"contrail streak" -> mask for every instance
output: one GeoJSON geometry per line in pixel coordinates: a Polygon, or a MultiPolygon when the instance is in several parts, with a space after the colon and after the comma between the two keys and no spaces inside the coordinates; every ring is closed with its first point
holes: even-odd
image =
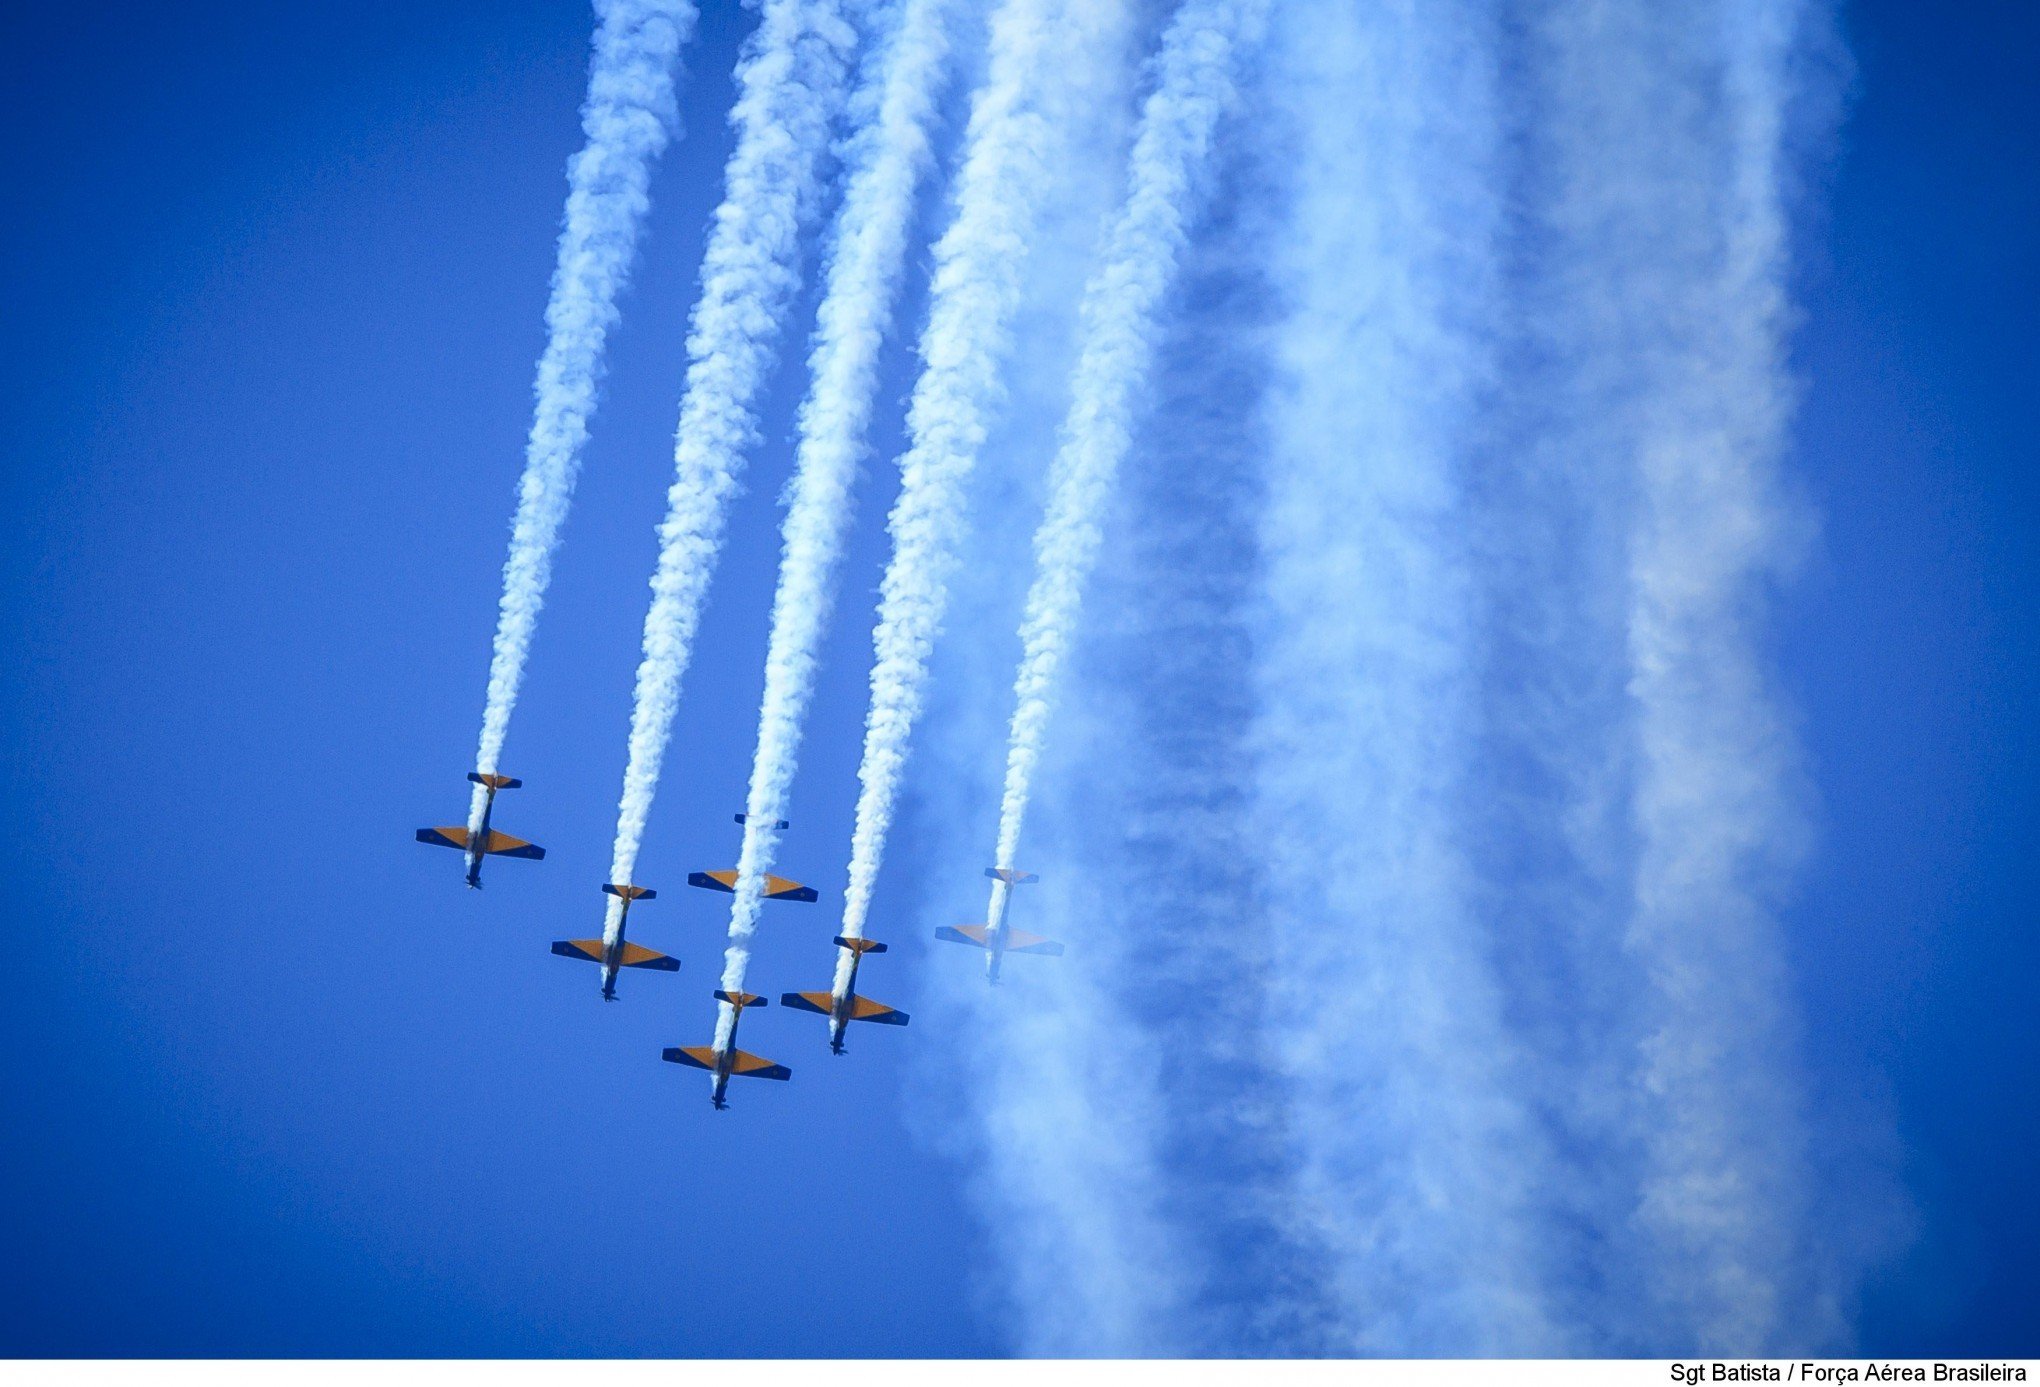
{"type": "MultiPolygon", "coordinates": [[[[738,97],[730,118],[738,136],[727,164],[725,193],[707,243],[688,347],[690,359],[676,445],[676,478],[669,492],[636,682],[626,771],[613,852],[611,881],[630,882],[662,765],[705,593],[721,544],[727,507],[755,429],[752,402],[773,358],[773,336],[797,283],[800,226],[818,198],[817,169],[840,93],[844,62],[855,38],[833,0],[768,0],[737,68],[738,97]]],[[[622,900],[612,897],[604,936],[612,941],[620,923],[622,900]]]]}
{"type": "Polygon", "coordinates": [[[1785,122],[1791,60],[1805,8],[1798,0],[1729,0],[1688,12],[1641,6],[1610,24],[1556,12],[1548,31],[1569,79],[1555,97],[1563,197],[1556,211],[1582,296],[1553,326],[1616,360],[1631,344],[1648,344],[1631,367],[1576,380],[1574,408],[1599,424],[1601,484],[1629,494],[1626,648],[1633,761],[1628,827],[1634,837],[1627,919],[1609,967],[1633,969],[1631,1091],[1625,1134],[1641,1157],[1630,1230],[1645,1274],[1624,1292],[1630,1343],[1752,1353],[1836,1342],[1841,1316],[1807,1245],[1808,1157],[1776,894],[1802,836],[1796,747],[1763,676],[1762,599],[1792,546],[1792,518],[1774,479],[1792,403],[1783,347],[1786,315],[1785,122]]]}
{"type": "MultiPolygon", "coordinates": [[[[693,34],[698,12],[691,0],[597,0],[598,23],[582,120],[587,143],[568,165],[569,191],[547,313],[548,342],[537,369],[535,410],[508,555],[475,770],[495,774],[551,572],[551,561],[571,500],[604,366],[606,334],[619,318],[618,299],[626,286],[647,207],[650,170],[675,127],[674,74],[678,52],[693,34]]],[[[472,797],[469,831],[478,835],[488,791],[478,784],[472,797]]]]}
{"type": "Polygon", "coordinates": [[[888,521],[894,547],[882,584],[856,819],[842,927],[847,937],[862,935],[913,728],[923,704],[929,656],[942,621],[964,518],[964,491],[1001,390],[1000,371],[1010,341],[1010,320],[1025,285],[1026,252],[1059,143],[1055,59],[1115,5],[1083,3],[1065,7],[1046,0],[1006,0],[991,22],[989,73],[975,95],[957,187],[954,220],[935,248],[930,317],[920,344],[924,364],[906,420],[910,445],[901,461],[902,489],[888,521]]]}
{"type": "Polygon", "coordinates": [[[1496,191],[1495,22],[1483,0],[1442,0],[1420,6],[1282,6],[1269,85],[1289,130],[1286,222],[1271,245],[1271,281],[1288,315],[1275,333],[1255,630],[1254,807],[1272,968],[1267,1027],[1295,1145],[1294,1217],[1321,1237],[1344,1352],[1537,1353],[1554,1345],[1537,1198],[1549,1157],[1515,1079],[1519,1063],[1458,831],[1473,713],[1472,587],[1461,476],[1491,355],[1480,327],[1492,319],[1504,204],[1496,191]]]}
{"type": "Polygon", "coordinates": [[[1638,706],[1641,757],[1636,812],[1641,839],[1631,937],[1656,995],[1639,1074],[1653,1109],[1646,1123],[1650,1167],[1638,1217],[1663,1243],[1661,1287],[1678,1298],[1691,1343],[1749,1353],[1831,1329],[1806,1323],[1793,1288],[1800,1181],[1792,1096],[1778,1083],[1783,995],[1779,932],[1766,898],[1771,862],[1796,827],[1785,791],[1793,749],[1767,693],[1748,611],[1779,549],[1769,470],[1781,451],[1788,405],[1782,359],[1784,233],[1778,178],[1787,50],[1795,3],[1727,5],[1736,15],[1723,24],[1728,164],[1717,264],[1689,367],[1664,384],[1653,413],[1673,404],[1678,435],[1651,437],[1647,425],[1640,454],[1643,510],[1632,549],[1631,688],[1638,706]],[[1695,376],[1707,382],[1699,399],[1685,398],[1695,376]]]}
{"type": "MultiPolygon", "coordinates": [[[[1100,540],[1100,515],[1130,441],[1135,399],[1152,363],[1157,307],[1172,282],[1215,126],[1234,98],[1234,49],[1256,42],[1265,22],[1268,0],[1189,0],[1171,21],[1156,62],[1159,83],[1146,101],[1130,159],[1130,190],[1110,236],[1103,264],[1085,291],[1083,336],[1062,443],[1051,470],[1049,507],[1034,540],[1038,564],[1021,627],[1023,650],[1016,684],[995,865],[1012,867],[1053,706],[1056,681],[1070,642],[1100,540]]],[[[1001,920],[1009,885],[996,881],[987,920],[1001,920]]]]}
{"type": "Polygon", "coordinates": [[[852,491],[870,417],[880,348],[891,320],[921,179],[931,161],[930,129],[942,91],[949,52],[946,22],[953,0],[902,0],[875,74],[852,100],[859,127],[849,149],[850,166],[810,358],[811,386],[799,417],[799,438],[766,663],[766,675],[724,975],[724,990],[739,991],[761,903],[763,878],[772,868],[813,689],[820,645],[835,600],[834,574],[853,507],[852,491]]]}

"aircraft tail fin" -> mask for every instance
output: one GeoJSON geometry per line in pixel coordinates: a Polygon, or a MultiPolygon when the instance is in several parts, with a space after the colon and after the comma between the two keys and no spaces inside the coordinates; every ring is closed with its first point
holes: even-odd
{"type": "Polygon", "coordinates": [[[832,940],[836,945],[849,949],[861,955],[868,953],[882,953],[887,951],[887,944],[860,937],[855,938],[838,936],[832,940]]]}
{"type": "Polygon", "coordinates": [[[521,788],[523,784],[522,779],[495,774],[487,774],[479,772],[469,772],[466,778],[470,781],[497,790],[521,788]]]}
{"type": "Polygon", "coordinates": [[[1038,878],[1037,874],[999,867],[989,867],[984,870],[984,875],[989,878],[1003,881],[1010,885],[1015,885],[1036,882],[1038,878]]]}
{"type": "Polygon", "coordinates": [[[740,1010],[750,1006],[761,1006],[769,1004],[766,998],[757,994],[741,993],[732,993],[722,989],[717,989],[714,994],[717,999],[730,1004],[740,1010]]]}
{"type": "Polygon", "coordinates": [[[656,898],[656,890],[628,884],[606,883],[601,888],[603,892],[628,900],[656,898]]]}
{"type": "MultiPolygon", "coordinates": [[[[773,821],[773,827],[780,832],[790,828],[790,823],[782,819],[773,821]]],[[[744,813],[739,813],[734,816],[734,821],[741,825],[748,823],[750,816],[744,813]]]]}

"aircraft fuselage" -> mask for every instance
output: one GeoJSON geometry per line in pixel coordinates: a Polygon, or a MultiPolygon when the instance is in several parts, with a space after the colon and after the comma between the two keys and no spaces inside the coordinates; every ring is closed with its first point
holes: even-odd
{"type": "Polygon", "coordinates": [[[492,786],[487,786],[484,806],[478,833],[471,835],[467,851],[468,870],[466,876],[466,883],[470,888],[481,889],[480,873],[491,831],[490,825],[493,809],[493,803],[497,790],[492,786]]]}
{"type": "Polygon", "coordinates": [[[614,942],[606,942],[601,965],[601,989],[604,1000],[616,1001],[615,985],[622,961],[628,912],[631,902],[630,897],[623,897],[614,942]]]}
{"type": "Polygon", "coordinates": [[[728,1083],[732,1075],[738,1053],[737,1032],[744,1007],[735,1005],[727,1044],[714,1050],[715,1066],[712,1072],[711,1102],[714,1108],[719,1111],[727,1107],[725,1096],[728,1083]]]}
{"type": "Polygon", "coordinates": [[[1007,938],[1006,920],[1012,887],[1002,881],[994,892],[986,939],[986,973],[988,984],[998,985],[1007,938]]]}
{"type": "Polygon", "coordinates": [[[844,1039],[855,996],[857,972],[861,964],[861,954],[852,950],[852,959],[848,977],[843,986],[834,990],[831,1000],[829,1042],[832,1052],[839,1055],[845,1053],[844,1039]]]}

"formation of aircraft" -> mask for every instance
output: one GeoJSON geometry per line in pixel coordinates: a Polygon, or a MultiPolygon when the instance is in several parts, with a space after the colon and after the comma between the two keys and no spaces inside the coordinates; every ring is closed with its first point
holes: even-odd
{"type": "MultiPolygon", "coordinates": [[[[833,940],[839,951],[838,983],[828,991],[786,992],[780,999],[783,1007],[825,1016],[831,1053],[844,1055],[846,1029],[853,1020],[901,1027],[909,1023],[908,1013],[855,992],[864,956],[886,952],[887,945],[859,936],[838,935],[833,940]]],[[[628,916],[636,901],[657,899],[655,890],[634,884],[610,882],[601,891],[619,901],[613,930],[598,938],[553,941],[552,954],[599,965],[602,999],[616,1001],[616,982],[622,968],[677,973],[680,960],[626,939],[628,916]]],[[[736,1034],[745,1009],[769,1004],[763,996],[719,989],[713,994],[727,1012],[728,1026],[718,1025],[719,1044],[664,1048],[662,1059],[710,1072],[713,1108],[727,1109],[727,1085],[732,1076],[789,1080],[789,1067],[736,1048],[736,1034]]],[[[994,881],[988,923],[937,928],[936,938],[985,950],[987,981],[997,985],[1006,954],[1062,955],[1063,944],[1010,927],[1007,921],[1012,888],[1038,880],[1033,874],[995,866],[984,871],[994,881]]],[[[414,837],[421,843],[458,849],[466,855],[466,885],[479,889],[483,858],[493,855],[543,861],[545,849],[491,828],[494,800],[501,790],[521,788],[522,780],[493,773],[471,772],[466,778],[486,791],[476,830],[460,825],[418,829],[414,837]]],[[[764,878],[763,897],[768,900],[813,903],[819,894],[810,886],[769,874],[764,878]]],[[[690,886],[727,893],[737,890],[737,870],[693,871],[687,879],[690,886]]],[[[779,819],[774,826],[783,832],[791,825],[779,819]]],[[[747,815],[737,814],[736,823],[747,823],[747,815]]]]}
{"type": "Polygon", "coordinates": [[[466,825],[436,827],[417,830],[415,836],[418,842],[460,849],[465,853],[467,862],[466,885],[479,890],[482,860],[486,854],[542,861],[546,850],[531,843],[490,829],[495,796],[500,790],[520,788],[523,781],[508,776],[470,772],[466,779],[487,789],[478,832],[472,833],[466,825]]]}

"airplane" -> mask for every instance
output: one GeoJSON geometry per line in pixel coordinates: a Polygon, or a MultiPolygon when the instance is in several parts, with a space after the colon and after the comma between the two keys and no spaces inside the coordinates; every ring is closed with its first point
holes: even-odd
{"type": "Polygon", "coordinates": [[[906,1013],[855,993],[856,975],[864,953],[884,953],[888,946],[872,940],[839,936],[832,941],[849,954],[850,964],[847,977],[834,992],[790,992],[782,995],[781,1006],[825,1015],[830,1019],[829,1042],[832,1053],[845,1054],[843,1039],[848,1022],[853,1020],[905,1026],[910,1018],[906,1013]]]}
{"type": "Polygon", "coordinates": [[[1065,949],[1061,943],[1009,927],[1004,921],[1012,887],[1037,881],[1036,875],[1007,868],[985,868],[985,876],[1003,884],[993,890],[990,923],[940,927],[934,932],[937,939],[967,944],[987,951],[987,981],[994,985],[998,984],[1003,957],[1008,953],[1061,956],[1065,949]]]}
{"type": "Polygon", "coordinates": [[[725,1091],[731,1075],[782,1080],[790,1080],[790,1070],[785,1066],[739,1050],[735,1047],[737,1026],[746,1007],[768,1005],[766,998],[753,994],[728,992],[718,988],[713,995],[734,1009],[727,1048],[706,1046],[665,1048],[661,1059],[710,1071],[713,1076],[711,1102],[716,1110],[726,1109],[725,1091]]]}
{"type": "MultiPolygon", "coordinates": [[[[763,893],[764,899],[813,902],[819,898],[815,889],[782,877],[766,874],[763,893]]],[[[691,886],[734,894],[739,874],[736,869],[691,872],[686,881],[691,886]]],[[[774,827],[782,832],[791,826],[786,820],[776,820],[774,827]]],[[[740,813],[734,816],[736,823],[743,824],[748,821],[748,814],[740,813]]]]}
{"type": "Polygon", "coordinates": [[[632,885],[609,883],[602,886],[603,892],[619,898],[622,903],[618,918],[614,948],[607,948],[603,938],[559,941],[552,942],[551,952],[559,956],[597,962],[601,967],[601,988],[604,1001],[616,1001],[615,984],[619,969],[625,966],[659,971],[676,972],[680,967],[679,960],[625,940],[624,934],[629,908],[635,899],[656,899],[656,890],[632,885]]]}
{"type": "Polygon", "coordinates": [[[470,772],[466,779],[487,789],[487,793],[480,821],[480,834],[472,839],[466,826],[445,826],[417,830],[415,837],[418,842],[463,850],[467,858],[466,884],[471,888],[479,889],[482,860],[486,854],[542,861],[546,853],[543,848],[504,833],[492,831],[490,825],[494,799],[499,790],[521,788],[523,781],[508,776],[470,772]]]}

